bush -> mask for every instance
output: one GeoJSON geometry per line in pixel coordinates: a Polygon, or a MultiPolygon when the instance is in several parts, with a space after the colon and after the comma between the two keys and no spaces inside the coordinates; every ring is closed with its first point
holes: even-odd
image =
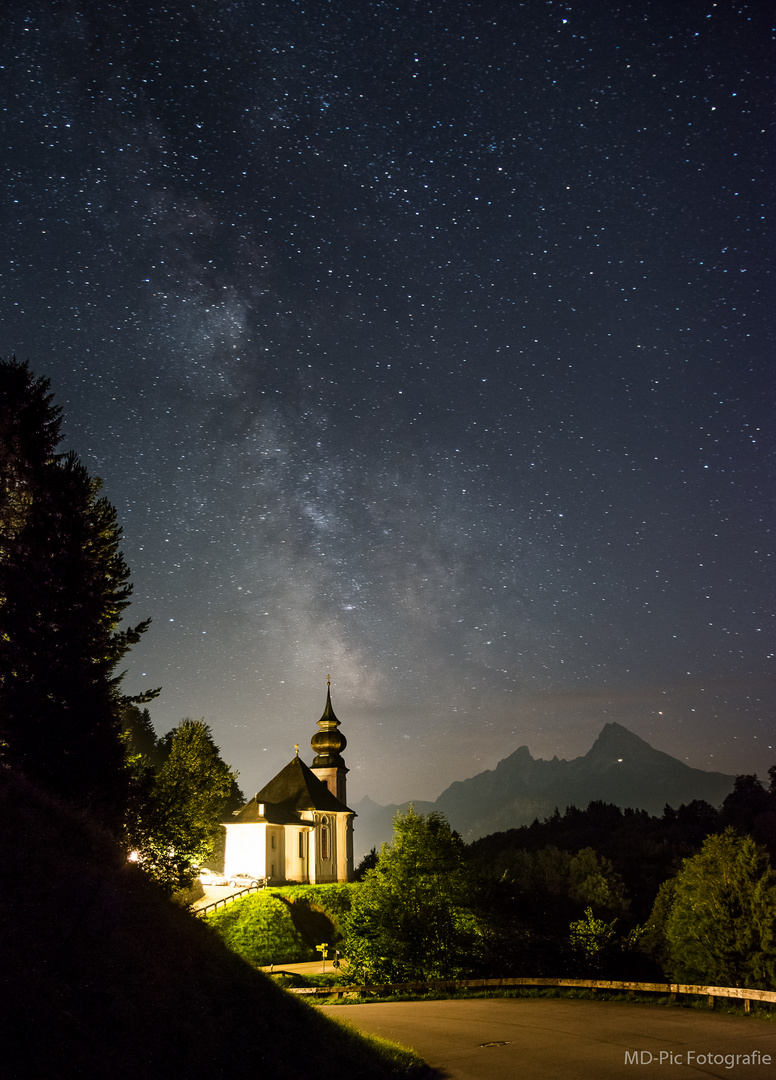
{"type": "Polygon", "coordinates": [[[338,937],[341,936],[340,927],[341,922],[351,909],[352,902],[359,885],[349,883],[329,883],[331,884],[290,886],[272,891],[286,898],[295,906],[302,903],[325,914],[330,920],[338,937]]]}
{"type": "Polygon", "coordinates": [[[354,886],[346,883],[291,886],[251,894],[211,913],[206,918],[230,948],[248,961],[259,966],[282,963],[302,962],[319,958],[316,946],[322,943],[336,945],[342,938],[340,923],[350,909],[354,886]]]}
{"type": "Polygon", "coordinates": [[[271,893],[265,891],[247,895],[206,916],[207,923],[212,926],[230,949],[249,962],[258,966],[280,963],[302,962],[315,959],[316,954],[310,943],[306,942],[294,922],[287,902],[271,893]]]}
{"type": "Polygon", "coordinates": [[[383,845],[377,866],[366,874],[355,895],[352,909],[345,922],[346,937],[343,950],[351,976],[362,982],[390,982],[459,977],[475,966],[482,948],[482,927],[471,906],[472,878],[463,859],[463,845],[441,814],[417,815],[412,807],[404,814],[397,814],[394,820],[394,840],[392,845],[383,845]]]}
{"type": "Polygon", "coordinates": [[[675,982],[766,989],[776,989],[776,877],[766,852],[748,836],[739,836],[730,827],[722,834],[708,837],[698,855],[685,860],[679,873],[660,890],[650,921],[649,939],[653,949],[663,960],[669,978],[675,982]]]}

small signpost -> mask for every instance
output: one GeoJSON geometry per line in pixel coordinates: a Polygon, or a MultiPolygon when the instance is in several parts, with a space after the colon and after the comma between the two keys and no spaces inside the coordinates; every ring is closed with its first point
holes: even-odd
{"type": "Polygon", "coordinates": [[[329,947],[328,943],[323,943],[316,946],[317,951],[321,952],[322,958],[322,973],[325,973],[325,963],[327,952],[329,947]]]}

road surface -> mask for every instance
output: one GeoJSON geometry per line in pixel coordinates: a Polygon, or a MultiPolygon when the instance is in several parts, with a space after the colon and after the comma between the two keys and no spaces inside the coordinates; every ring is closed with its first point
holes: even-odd
{"type": "Polygon", "coordinates": [[[428,1063],[452,1080],[612,1080],[616,1078],[679,1080],[714,1077],[753,1080],[776,1077],[776,1025],[760,1019],[638,1004],[528,998],[460,1000],[321,1006],[322,1010],[367,1033],[380,1035],[414,1048],[428,1063]]]}

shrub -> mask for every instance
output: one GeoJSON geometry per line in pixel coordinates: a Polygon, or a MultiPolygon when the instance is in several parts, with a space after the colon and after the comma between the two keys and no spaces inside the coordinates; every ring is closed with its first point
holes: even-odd
{"type": "Polygon", "coordinates": [[[207,921],[219,934],[229,948],[249,962],[260,967],[276,963],[304,962],[315,958],[316,953],[309,943],[305,941],[294,922],[287,902],[267,891],[252,894],[231,903],[206,916],[207,921]]]}
{"type": "Polygon", "coordinates": [[[776,988],[776,878],[766,852],[748,836],[739,836],[730,827],[722,834],[708,837],[698,855],[685,860],[679,873],[661,889],[650,920],[653,949],[662,957],[669,977],[676,982],[768,989],[776,988]]]}

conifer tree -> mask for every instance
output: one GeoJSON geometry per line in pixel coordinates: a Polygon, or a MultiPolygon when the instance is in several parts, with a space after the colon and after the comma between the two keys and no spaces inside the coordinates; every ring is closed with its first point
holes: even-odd
{"type": "Polygon", "coordinates": [[[113,506],[99,495],[100,481],[91,478],[74,453],[59,455],[61,410],[53,404],[48,380],[34,377],[27,364],[13,360],[0,363],[0,760],[51,791],[99,817],[106,825],[118,829],[124,811],[126,772],[119,713],[121,704],[119,662],[148,626],[148,620],[128,629],[119,625],[132,593],[128,570],[119,546],[121,533],[113,506]]]}

